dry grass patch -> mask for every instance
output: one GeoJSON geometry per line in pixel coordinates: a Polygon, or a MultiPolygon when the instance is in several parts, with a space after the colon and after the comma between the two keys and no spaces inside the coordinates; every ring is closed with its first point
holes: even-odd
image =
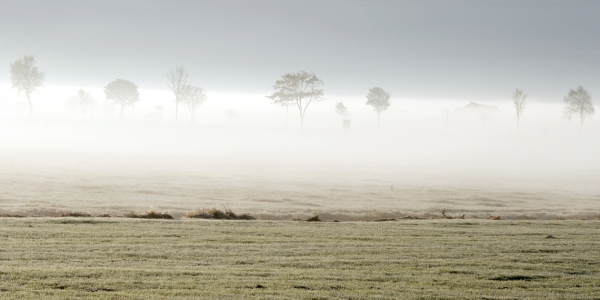
{"type": "Polygon", "coordinates": [[[441,216],[434,217],[434,219],[465,219],[465,214],[459,215],[448,215],[446,209],[443,209],[441,213],[441,216]]]}
{"type": "Polygon", "coordinates": [[[23,218],[26,216],[14,214],[3,214],[1,215],[0,216],[2,218],[23,218]]]}
{"type": "Polygon", "coordinates": [[[187,213],[186,217],[191,218],[209,219],[226,220],[255,220],[256,218],[250,215],[246,214],[237,215],[228,207],[226,207],[222,210],[215,208],[206,209],[202,208],[198,208],[187,213]]]}
{"type": "Polygon", "coordinates": [[[90,214],[85,212],[65,212],[60,215],[60,217],[94,217],[90,214]]]}
{"type": "Polygon", "coordinates": [[[145,212],[137,213],[129,213],[124,215],[124,217],[129,218],[151,219],[174,219],[173,216],[167,213],[163,213],[156,211],[153,209],[150,210],[145,212]]]}
{"type": "Polygon", "coordinates": [[[500,215],[494,216],[490,214],[489,213],[486,219],[491,220],[502,220],[502,216],[500,215]]]}
{"type": "Polygon", "coordinates": [[[391,222],[358,222],[338,223],[278,222],[264,221],[212,222],[128,219],[52,218],[18,219],[0,218],[0,261],[0,299],[7,299],[252,299],[533,299],[596,299],[600,294],[599,243],[600,221],[471,221],[438,219],[391,222]],[[549,234],[560,238],[546,239],[549,234]]]}
{"type": "Polygon", "coordinates": [[[319,219],[319,216],[317,215],[314,216],[306,220],[308,222],[320,222],[323,220],[319,219]]]}

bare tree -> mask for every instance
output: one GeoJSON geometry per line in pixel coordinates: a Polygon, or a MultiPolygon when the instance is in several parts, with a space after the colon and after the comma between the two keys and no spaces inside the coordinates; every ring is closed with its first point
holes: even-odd
{"type": "Polygon", "coordinates": [[[335,111],[339,116],[343,118],[347,116],[348,115],[348,111],[347,107],[342,103],[344,102],[337,102],[335,107],[335,111]]]}
{"type": "Polygon", "coordinates": [[[319,88],[323,85],[323,81],[313,73],[308,73],[304,71],[300,71],[296,73],[288,73],[282,76],[282,79],[276,81],[275,85],[273,87],[276,91],[271,95],[266,97],[272,99],[274,104],[278,104],[284,106],[294,105],[298,107],[300,115],[301,127],[302,127],[306,111],[310,104],[314,102],[319,102],[324,100],[323,95],[323,90],[319,88]]]}
{"type": "Polygon", "coordinates": [[[31,100],[31,94],[36,91],[42,86],[42,83],[45,77],[45,74],[39,70],[37,66],[35,66],[35,60],[34,56],[25,56],[10,64],[10,76],[12,87],[16,89],[21,93],[25,94],[27,98],[29,106],[29,118],[31,118],[33,107],[31,100]]]}
{"type": "Polygon", "coordinates": [[[368,95],[366,96],[368,100],[366,104],[371,106],[376,113],[377,113],[378,127],[380,126],[380,116],[381,112],[389,108],[391,104],[390,99],[391,97],[389,93],[378,87],[374,87],[369,89],[368,95]]]}
{"type": "Polygon", "coordinates": [[[90,93],[80,88],[76,95],[72,97],[67,101],[67,105],[71,107],[73,110],[77,111],[81,110],[81,116],[84,117],[86,112],[91,112],[92,107],[96,104],[96,100],[92,97],[90,93]]]}
{"type": "Polygon", "coordinates": [[[570,88],[568,95],[564,99],[565,107],[563,112],[564,116],[570,120],[574,114],[579,116],[580,122],[580,130],[582,130],[583,125],[585,118],[590,117],[594,114],[595,110],[592,102],[592,98],[588,91],[581,86],[574,90],[570,88]]]}
{"type": "Polygon", "coordinates": [[[207,100],[205,92],[201,87],[194,86],[189,84],[184,87],[184,92],[181,98],[182,103],[187,106],[190,112],[192,121],[194,118],[194,111],[207,100]]]}
{"type": "Polygon", "coordinates": [[[516,111],[517,121],[517,130],[519,133],[519,125],[520,119],[529,101],[526,94],[525,94],[523,90],[519,90],[518,87],[513,94],[512,96],[513,102],[514,107],[516,111]]]}
{"type": "Polygon", "coordinates": [[[176,96],[174,101],[176,105],[176,123],[178,118],[178,107],[186,91],[186,88],[189,84],[189,76],[186,72],[184,67],[180,66],[176,68],[171,70],[167,75],[168,82],[168,86],[171,91],[176,96]]]}
{"type": "Polygon", "coordinates": [[[113,104],[117,104],[121,106],[121,111],[120,115],[123,117],[125,106],[131,105],[133,110],[134,103],[139,101],[139,94],[137,85],[129,81],[121,79],[116,79],[108,84],[104,89],[105,94],[107,99],[113,101],[113,104]]]}

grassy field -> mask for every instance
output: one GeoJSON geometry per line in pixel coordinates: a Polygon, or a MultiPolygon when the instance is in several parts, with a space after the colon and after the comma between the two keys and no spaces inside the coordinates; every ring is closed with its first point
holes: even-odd
{"type": "Polygon", "coordinates": [[[111,218],[5,218],[0,220],[0,299],[298,299],[600,299],[600,221],[501,221],[479,220],[431,220],[388,222],[324,222],[318,223],[296,222],[176,220],[147,220],[111,218]]]}

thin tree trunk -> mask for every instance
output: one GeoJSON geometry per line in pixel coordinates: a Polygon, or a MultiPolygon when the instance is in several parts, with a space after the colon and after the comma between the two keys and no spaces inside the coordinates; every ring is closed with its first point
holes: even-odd
{"type": "Polygon", "coordinates": [[[30,98],[30,94],[27,94],[27,97],[29,105],[29,119],[31,119],[33,106],[31,101],[30,98]]]}
{"type": "Polygon", "coordinates": [[[121,110],[120,117],[123,118],[124,116],[124,109],[125,105],[123,104],[121,104],[121,110]]]}
{"type": "Polygon", "coordinates": [[[286,105],[286,127],[288,126],[289,110],[289,105],[286,105]]]}
{"type": "Polygon", "coordinates": [[[378,127],[378,131],[380,128],[380,111],[378,111],[377,114],[378,127]]]}
{"type": "Polygon", "coordinates": [[[178,106],[179,102],[177,98],[176,101],[176,124],[178,120],[178,106]]]}

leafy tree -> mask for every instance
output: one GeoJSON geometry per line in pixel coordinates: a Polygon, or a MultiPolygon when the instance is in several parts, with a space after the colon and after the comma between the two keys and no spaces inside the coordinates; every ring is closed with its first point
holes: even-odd
{"type": "Polygon", "coordinates": [[[116,79],[108,84],[104,89],[105,94],[107,99],[113,101],[113,104],[121,105],[121,112],[120,114],[122,118],[124,113],[124,108],[129,105],[133,106],[137,102],[139,101],[139,94],[137,85],[129,81],[121,79],[116,79]]]}
{"type": "Polygon", "coordinates": [[[82,118],[86,112],[90,112],[92,108],[96,103],[95,99],[91,95],[90,93],[82,89],[80,89],[75,96],[71,97],[67,102],[67,105],[75,111],[81,110],[82,118]]]}
{"type": "Polygon", "coordinates": [[[513,97],[513,104],[515,108],[516,112],[517,120],[517,129],[519,132],[519,124],[520,118],[522,115],[529,101],[526,94],[521,90],[517,88],[513,94],[512,99],[513,97]]]}
{"type": "Polygon", "coordinates": [[[370,88],[367,96],[366,96],[368,100],[365,104],[370,105],[377,114],[378,124],[378,128],[380,123],[380,116],[381,112],[388,109],[391,105],[390,98],[390,94],[382,89],[378,87],[370,88]]]}
{"type": "Polygon", "coordinates": [[[308,73],[304,71],[300,71],[296,73],[288,73],[282,76],[282,79],[276,81],[274,86],[275,92],[266,97],[272,99],[274,104],[278,104],[283,106],[294,105],[299,109],[301,124],[302,128],[306,111],[310,104],[314,102],[319,102],[324,100],[323,95],[323,90],[319,88],[323,85],[323,81],[313,73],[308,73]]]}
{"type": "Polygon", "coordinates": [[[42,86],[42,83],[45,77],[45,74],[39,70],[37,66],[35,66],[35,60],[34,56],[25,56],[10,64],[10,76],[12,87],[18,90],[18,92],[25,94],[27,98],[29,106],[29,118],[31,118],[33,107],[31,100],[31,94],[36,91],[42,86]]]}
{"type": "Polygon", "coordinates": [[[335,111],[339,116],[343,118],[348,115],[348,111],[347,107],[342,103],[344,102],[337,102],[335,107],[335,111]]]}
{"type": "Polygon", "coordinates": [[[175,99],[174,101],[176,105],[176,123],[178,118],[178,108],[179,104],[183,101],[184,95],[186,93],[186,89],[189,84],[189,76],[185,70],[185,67],[180,66],[174,69],[167,73],[168,85],[169,89],[174,93],[175,99]]]}
{"type": "Polygon", "coordinates": [[[581,86],[574,90],[570,88],[568,95],[564,99],[565,107],[563,112],[565,117],[570,120],[573,115],[579,115],[581,130],[585,119],[585,118],[590,117],[594,114],[595,110],[592,102],[592,98],[588,91],[581,86]]]}
{"type": "Polygon", "coordinates": [[[194,86],[189,84],[184,87],[184,92],[181,98],[182,103],[187,106],[190,112],[193,121],[194,115],[194,111],[207,100],[205,92],[201,87],[194,86]]]}

